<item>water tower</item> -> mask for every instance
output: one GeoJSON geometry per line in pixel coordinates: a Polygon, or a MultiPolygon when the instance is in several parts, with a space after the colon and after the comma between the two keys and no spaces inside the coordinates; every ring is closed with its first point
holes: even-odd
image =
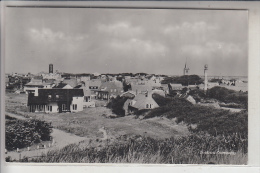
{"type": "Polygon", "coordinates": [[[49,73],[53,73],[53,64],[49,64],[49,73]]]}

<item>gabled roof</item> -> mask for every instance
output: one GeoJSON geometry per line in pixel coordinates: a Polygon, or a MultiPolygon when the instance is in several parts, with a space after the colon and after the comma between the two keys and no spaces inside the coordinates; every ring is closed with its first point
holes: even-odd
{"type": "Polygon", "coordinates": [[[119,96],[121,97],[126,96],[127,97],[132,96],[133,99],[136,95],[137,94],[133,91],[127,91],[123,93],[119,96]]]}
{"type": "MultiPolygon", "coordinates": [[[[88,82],[88,86],[96,86],[100,87],[101,85],[101,80],[99,79],[93,79],[89,81],[86,82],[88,82]]],[[[86,85],[87,85],[87,84],[86,83],[86,85]]]]}
{"type": "Polygon", "coordinates": [[[131,84],[132,91],[137,92],[135,91],[143,92],[148,91],[148,92],[152,90],[153,88],[153,86],[147,84],[145,85],[141,85],[131,84]]]}
{"type": "Polygon", "coordinates": [[[59,83],[59,84],[53,87],[54,88],[60,88],[60,89],[65,87],[67,84],[63,83],[59,83]]]}
{"type": "Polygon", "coordinates": [[[118,81],[112,81],[108,82],[105,82],[101,84],[100,90],[105,91],[110,91],[110,89],[122,89],[123,87],[123,86],[122,82],[118,81]]]}
{"type": "Polygon", "coordinates": [[[170,86],[173,87],[182,87],[182,84],[174,84],[170,83],[170,86]]]}
{"type": "Polygon", "coordinates": [[[156,107],[160,107],[159,106],[154,100],[150,94],[147,95],[147,96],[144,94],[138,94],[133,100],[135,103],[132,105],[131,106],[139,110],[144,109],[146,108],[146,104],[153,104],[155,108],[156,107]]]}
{"type": "Polygon", "coordinates": [[[84,96],[91,96],[91,90],[90,90],[86,87],[82,86],[79,88],[83,89],[84,96]]]}
{"type": "Polygon", "coordinates": [[[64,78],[63,83],[70,85],[73,89],[76,85],[77,87],[77,79],[76,78],[73,78],[69,79],[65,79],[64,78]]]}

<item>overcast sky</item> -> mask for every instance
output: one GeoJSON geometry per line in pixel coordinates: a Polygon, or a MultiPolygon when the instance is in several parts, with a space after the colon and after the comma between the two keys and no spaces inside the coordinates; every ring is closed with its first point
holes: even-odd
{"type": "Polygon", "coordinates": [[[48,63],[54,63],[54,69],[62,72],[85,73],[99,72],[100,73],[141,72],[172,75],[182,75],[185,62],[187,57],[187,63],[190,69],[190,74],[203,74],[203,68],[204,64],[208,64],[209,68],[208,75],[224,75],[247,76],[248,66],[248,20],[247,11],[189,10],[163,9],[98,9],[46,8],[8,8],[6,15],[6,26],[5,30],[6,34],[6,72],[30,73],[37,73],[43,71],[48,71],[48,63]]]}

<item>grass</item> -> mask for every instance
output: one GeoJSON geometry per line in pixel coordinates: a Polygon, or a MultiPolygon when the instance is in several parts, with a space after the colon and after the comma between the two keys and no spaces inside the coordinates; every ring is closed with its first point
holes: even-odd
{"type": "MultiPolygon", "coordinates": [[[[99,130],[100,128],[105,127],[107,130],[109,137],[114,139],[122,135],[145,135],[149,137],[162,139],[171,137],[176,135],[180,136],[189,134],[188,129],[186,125],[179,124],[177,125],[174,120],[162,119],[157,117],[150,119],[144,120],[136,119],[135,116],[130,116],[122,117],[114,119],[106,118],[106,115],[114,115],[111,110],[101,105],[105,104],[99,102],[100,107],[92,108],[85,108],[82,112],[74,113],[60,113],[52,114],[23,112],[25,113],[19,114],[22,116],[35,118],[43,120],[49,122],[51,122],[53,127],[76,135],[84,137],[93,138],[101,137],[102,135],[99,130]]],[[[6,95],[8,101],[13,101],[20,100],[16,102],[16,113],[20,111],[19,102],[23,102],[23,103],[27,101],[27,95],[23,95],[13,94],[10,93],[6,95]]],[[[15,106],[13,105],[6,104],[7,111],[15,106]]]]}
{"type": "MultiPolygon", "coordinates": [[[[26,108],[27,95],[7,94],[6,97],[7,102],[6,107],[6,111],[14,111],[22,116],[31,117],[49,122],[52,122],[53,127],[80,136],[88,137],[90,141],[77,144],[73,144],[59,150],[54,150],[40,157],[30,158],[25,158],[21,161],[28,162],[65,162],[70,163],[74,162],[93,163],[145,163],[194,164],[207,164],[211,162],[218,164],[247,164],[247,140],[240,142],[240,138],[238,141],[239,146],[233,146],[232,142],[236,137],[228,139],[219,135],[215,137],[207,134],[200,134],[196,130],[196,134],[189,132],[187,125],[182,123],[177,124],[181,119],[165,110],[165,117],[159,115],[161,111],[153,113],[158,116],[147,119],[140,119],[135,116],[127,116],[114,119],[106,118],[106,115],[113,115],[111,110],[102,106],[94,108],[86,108],[84,111],[76,113],[61,113],[57,114],[35,113],[31,113],[24,111],[26,108]],[[235,152],[235,155],[219,154],[200,154],[201,151],[217,152],[218,150],[222,152],[235,152]],[[102,140],[103,135],[99,130],[104,127],[107,132],[108,139],[107,142],[102,140]],[[87,142],[94,141],[91,143],[87,142]]],[[[182,117],[192,124],[198,121],[202,122],[208,119],[205,114],[193,114],[193,119],[188,119],[183,115],[182,117]]],[[[195,126],[204,129],[208,127],[201,127],[199,124],[195,126]]],[[[184,112],[181,108],[179,113],[184,112]]],[[[237,117],[231,116],[232,120],[237,117]]],[[[244,120],[239,123],[244,124],[244,120]]],[[[8,161],[13,161],[10,157],[8,161]]],[[[191,112],[189,109],[185,112],[191,112]]],[[[220,120],[225,123],[224,119],[220,120]]],[[[177,116],[178,111],[175,111],[177,116]]],[[[211,109],[208,113],[212,112],[211,109]]],[[[204,109],[202,108],[197,111],[204,109]]]]}
{"type": "Polygon", "coordinates": [[[56,162],[69,163],[131,163],[147,164],[151,163],[158,164],[207,164],[211,163],[218,164],[247,164],[247,154],[242,151],[231,152],[234,151],[215,138],[210,136],[207,137],[193,134],[188,136],[161,140],[138,136],[133,136],[123,143],[116,142],[98,149],[93,147],[83,147],[78,144],[69,145],[59,150],[48,151],[48,153],[36,158],[24,158],[21,162],[47,162],[52,163],[56,162]],[[203,151],[214,152],[214,154],[210,154],[200,153],[203,151]],[[220,153],[216,153],[216,148],[220,148],[220,153]]]}

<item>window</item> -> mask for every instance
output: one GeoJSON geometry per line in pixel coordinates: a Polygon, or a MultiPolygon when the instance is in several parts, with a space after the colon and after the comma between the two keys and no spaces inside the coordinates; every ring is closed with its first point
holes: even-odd
{"type": "Polygon", "coordinates": [[[149,108],[149,104],[146,104],[146,108],[149,108]]]}
{"type": "Polygon", "coordinates": [[[77,104],[73,104],[73,110],[77,110],[77,104]]]}
{"type": "Polygon", "coordinates": [[[56,95],[56,99],[60,98],[59,97],[59,95],[56,95]]]}
{"type": "Polygon", "coordinates": [[[52,112],[52,106],[48,106],[47,109],[48,111],[52,112]]]}
{"type": "Polygon", "coordinates": [[[62,104],[62,110],[66,110],[66,104],[62,104]]]}
{"type": "Polygon", "coordinates": [[[152,108],[152,104],[150,104],[150,108],[152,108]]]}
{"type": "Polygon", "coordinates": [[[116,92],[116,89],[114,89],[114,92],[116,92]]]}
{"type": "Polygon", "coordinates": [[[48,95],[48,98],[51,99],[53,97],[50,95],[48,95]]]}

